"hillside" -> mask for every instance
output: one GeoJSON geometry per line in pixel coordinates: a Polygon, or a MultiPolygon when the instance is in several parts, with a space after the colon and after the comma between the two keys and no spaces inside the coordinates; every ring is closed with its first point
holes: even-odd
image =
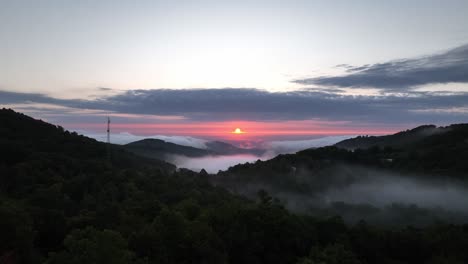
{"type": "MultiPolygon", "coordinates": [[[[334,145],[340,148],[356,150],[354,156],[361,159],[372,159],[377,157],[381,159],[392,160],[391,164],[389,162],[378,165],[394,169],[427,174],[432,175],[446,175],[466,179],[468,168],[468,133],[468,124],[454,124],[446,127],[424,126],[392,135],[376,137],[359,137],[342,141],[334,145]]],[[[306,149],[304,153],[309,152],[306,149]]],[[[379,163],[374,160],[373,163],[379,163]]]]}
{"type": "MultiPolygon", "coordinates": [[[[320,218],[292,213],[264,191],[260,191],[253,201],[233,194],[210,183],[208,175],[185,170],[175,171],[171,165],[133,155],[113,145],[111,160],[106,157],[106,145],[55,126],[3,108],[0,115],[0,263],[36,263],[59,264],[96,263],[182,263],[260,263],[271,264],[328,263],[466,263],[468,259],[466,252],[468,232],[466,225],[438,224],[424,228],[402,227],[387,229],[360,221],[347,226],[339,216],[320,218]]],[[[282,156],[265,164],[276,163],[279,169],[286,166],[290,156],[282,156]]],[[[321,157],[317,154],[308,153],[310,161],[321,157]]],[[[338,151],[332,155],[348,155],[346,151],[338,151]]]]}
{"type": "Polygon", "coordinates": [[[351,150],[358,149],[365,149],[376,146],[381,147],[404,147],[418,142],[429,136],[446,132],[451,129],[448,127],[437,127],[433,125],[424,125],[413,129],[400,132],[392,135],[380,136],[360,136],[338,142],[335,146],[351,150]]]}
{"type": "Polygon", "coordinates": [[[206,143],[206,149],[202,149],[193,147],[180,145],[168,142],[158,139],[144,139],[124,145],[125,149],[138,155],[145,157],[154,158],[162,160],[171,161],[173,155],[177,155],[189,157],[218,156],[242,154],[250,154],[259,155],[263,154],[266,150],[258,149],[245,149],[236,147],[228,143],[217,141],[210,141],[206,143]]]}
{"type": "MultiPolygon", "coordinates": [[[[385,204],[404,203],[409,206],[417,200],[435,193],[434,200],[444,200],[454,192],[458,193],[453,204],[465,198],[468,182],[468,124],[458,124],[443,128],[423,127],[389,136],[352,139],[336,145],[341,146],[357,142],[369,148],[348,150],[334,146],[305,150],[294,154],[280,155],[270,160],[237,165],[212,177],[216,184],[249,197],[254,197],[259,190],[263,189],[284,201],[288,208],[302,212],[323,213],[327,214],[341,212],[342,217],[348,211],[348,219],[364,218],[378,222],[396,223],[408,221],[401,219],[389,221],[388,213],[381,210],[401,210],[394,207],[386,208],[380,197],[389,196],[385,204]],[[416,196],[421,193],[420,198],[405,198],[404,193],[398,194],[403,189],[407,189],[416,196]],[[332,202],[345,202],[338,210],[332,202]],[[419,186],[426,186],[430,191],[419,186]],[[377,145],[370,145],[372,141],[377,145]],[[366,194],[369,198],[363,198],[366,194]]],[[[462,208],[451,208],[462,212],[457,217],[443,211],[425,211],[424,216],[411,215],[412,224],[427,222],[432,217],[442,219],[457,219],[462,222],[468,217],[462,208]]],[[[434,202],[430,207],[442,206],[442,203],[434,202]]]]}
{"type": "Polygon", "coordinates": [[[212,141],[206,143],[207,147],[207,149],[211,151],[214,155],[226,155],[247,154],[251,154],[259,156],[265,153],[265,149],[250,149],[240,148],[224,142],[218,141],[212,141]]]}
{"type": "Polygon", "coordinates": [[[436,177],[442,175],[467,180],[468,162],[468,124],[456,124],[447,127],[437,128],[433,126],[424,126],[392,135],[377,137],[359,137],[342,141],[333,146],[302,150],[296,154],[280,155],[273,159],[265,161],[259,161],[254,164],[240,164],[227,170],[225,174],[241,171],[249,174],[256,175],[260,178],[264,175],[270,179],[276,175],[284,180],[283,175],[306,168],[312,169],[316,167],[322,169],[330,167],[334,164],[341,163],[358,165],[404,173],[419,173],[436,177]],[[263,174],[258,172],[263,170],[269,170],[263,174]]]}
{"type": "Polygon", "coordinates": [[[78,160],[81,162],[88,161],[109,162],[109,153],[110,155],[110,165],[119,167],[123,164],[134,167],[145,166],[150,165],[158,169],[170,171],[175,170],[175,166],[166,162],[158,160],[143,158],[126,151],[121,147],[117,145],[112,145],[108,148],[106,144],[73,132],[66,131],[62,127],[49,124],[41,120],[36,120],[23,114],[17,113],[12,110],[2,109],[0,113],[0,122],[2,125],[0,128],[0,144],[3,146],[0,150],[0,158],[8,164],[14,164],[35,159],[56,158],[68,158],[78,160]]]}
{"type": "Polygon", "coordinates": [[[188,146],[184,146],[168,142],[158,139],[144,139],[139,141],[134,142],[124,145],[124,148],[129,151],[142,156],[147,157],[155,158],[159,159],[164,160],[168,159],[168,155],[181,155],[189,157],[199,157],[209,155],[212,153],[209,150],[196,148],[188,146]]]}

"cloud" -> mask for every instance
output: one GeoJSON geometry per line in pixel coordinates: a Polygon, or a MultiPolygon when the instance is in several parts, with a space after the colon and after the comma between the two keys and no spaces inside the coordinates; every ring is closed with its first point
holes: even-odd
{"type": "Polygon", "coordinates": [[[36,103],[53,104],[62,105],[64,104],[64,100],[56,99],[43,94],[37,93],[23,93],[7,91],[1,91],[0,89],[0,104],[6,104],[23,103],[32,102],[36,103]]]}
{"type": "Polygon", "coordinates": [[[98,87],[97,90],[102,91],[112,91],[113,89],[112,88],[104,87],[98,87]]]}
{"type": "Polygon", "coordinates": [[[467,194],[468,190],[464,185],[455,181],[441,180],[424,180],[415,176],[399,175],[373,170],[356,169],[363,170],[362,175],[366,175],[348,182],[342,186],[337,187],[333,186],[322,193],[322,199],[328,202],[339,201],[343,201],[354,204],[370,203],[380,207],[393,203],[410,203],[429,208],[439,207],[452,210],[468,211],[463,201],[467,194]]]}
{"type": "Polygon", "coordinates": [[[341,76],[325,76],[295,80],[293,82],[301,84],[311,84],[329,87],[343,87],[352,88],[369,87],[383,89],[393,89],[391,90],[403,89],[430,84],[441,83],[468,83],[468,45],[464,45],[457,48],[438,54],[417,58],[405,59],[370,65],[364,65],[359,67],[355,67],[345,64],[336,65],[338,67],[345,68],[349,74],[341,76]]]}
{"type": "MultiPolygon", "coordinates": [[[[64,121],[71,120],[78,122],[94,116],[89,111],[100,111],[100,118],[105,113],[118,113],[139,116],[148,115],[157,116],[160,122],[178,122],[185,118],[184,122],[193,121],[197,122],[234,120],[259,121],[304,120],[320,120],[366,122],[392,124],[410,122],[415,123],[436,122],[461,122],[466,119],[468,113],[443,111],[445,109],[461,108],[468,107],[468,93],[462,92],[453,92],[439,93],[415,91],[367,96],[346,95],[330,92],[320,92],[316,90],[299,90],[287,92],[272,92],[256,89],[228,88],[224,89],[179,89],[130,90],[118,94],[91,100],[57,99],[41,94],[31,94],[0,91],[0,105],[17,104],[44,104],[60,106],[76,109],[88,110],[88,112],[80,115],[62,117],[64,121]],[[435,113],[424,112],[430,109],[442,109],[435,113]]],[[[49,109],[48,114],[62,115],[62,110],[49,109]]]]}
{"type": "Polygon", "coordinates": [[[270,155],[259,156],[247,154],[240,154],[238,155],[207,156],[198,158],[193,158],[182,156],[175,155],[168,159],[171,163],[175,164],[179,168],[185,168],[197,171],[204,169],[209,173],[216,173],[220,170],[225,170],[232,166],[239,164],[250,162],[250,163],[254,162],[258,160],[266,160],[274,157],[270,155]]]}

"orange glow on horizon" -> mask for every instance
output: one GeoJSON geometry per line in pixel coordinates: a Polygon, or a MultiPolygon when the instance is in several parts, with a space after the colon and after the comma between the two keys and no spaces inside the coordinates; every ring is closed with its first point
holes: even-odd
{"type": "MultiPolygon", "coordinates": [[[[142,135],[172,135],[202,137],[217,138],[229,140],[251,140],[271,138],[322,136],[333,135],[374,135],[391,134],[402,129],[394,127],[389,128],[384,125],[380,126],[361,124],[357,125],[347,121],[306,120],[270,121],[250,121],[232,120],[234,121],[202,122],[191,122],[137,123],[123,123],[113,122],[111,129],[114,133],[125,132],[142,135]]],[[[65,127],[78,130],[86,129],[90,129],[99,131],[105,129],[103,124],[91,123],[73,123],[65,127]]]]}

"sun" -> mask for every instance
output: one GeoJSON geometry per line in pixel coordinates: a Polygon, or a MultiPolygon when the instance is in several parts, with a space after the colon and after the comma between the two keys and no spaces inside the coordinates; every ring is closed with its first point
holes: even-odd
{"type": "Polygon", "coordinates": [[[236,134],[242,134],[245,132],[243,131],[239,128],[237,128],[231,133],[236,134]]]}

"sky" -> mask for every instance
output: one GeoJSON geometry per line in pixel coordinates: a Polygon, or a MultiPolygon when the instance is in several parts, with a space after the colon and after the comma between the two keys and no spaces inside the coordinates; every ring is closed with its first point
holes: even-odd
{"type": "Polygon", "coordinates": [[[32,0],[0,0],[0,105],[87,134],[105,133],[106,116],[111,116],[113,132],[118,134],[176,136],[233,141],[247,143],[280,140],[301,140],[326,136],[369,134],[386,134],[428,123],[439,125],[467,122],[468,118],[468,1],[443,0],[385,1],[307,1],[303,0],[279,1],[150,1],[32,0]],[[240,134],[230,133],[239,127],[246,133],[240,134]]]}

